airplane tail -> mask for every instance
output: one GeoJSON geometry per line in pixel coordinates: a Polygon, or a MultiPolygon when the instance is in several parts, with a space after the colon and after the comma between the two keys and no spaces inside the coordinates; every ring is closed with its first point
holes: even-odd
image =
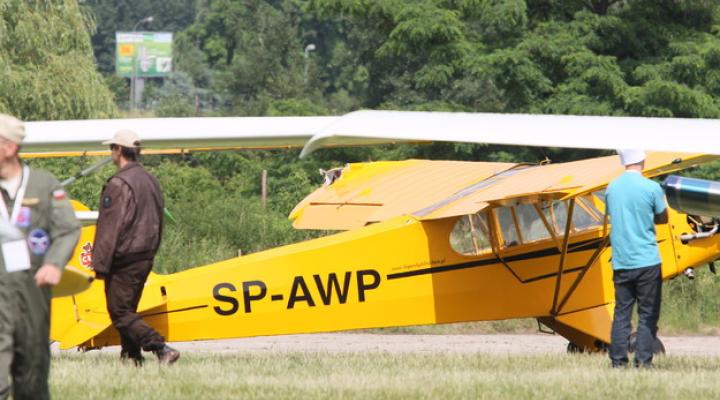
{"type": "MultiPolygon", "coordinates": [[[[59,297],[52,300],[52,313],[50,339],[60,343],[60,349],[68,349],[77,346],[83,350],[87,350],[117,343],[117,340],[112,340],[117,334],[107,313],[104,290],[104,282],[100,280],[94,280],[87,290],[72,296],[59,297]]],[[[138,307],[138,313],[159,312],[165,307],[167,300],[159,291],[144,290],[143,294],[138,307]]],[[[146,287],[154,282],[161,281],[164,277],[151,272],[147,282],[146,287]]]]}

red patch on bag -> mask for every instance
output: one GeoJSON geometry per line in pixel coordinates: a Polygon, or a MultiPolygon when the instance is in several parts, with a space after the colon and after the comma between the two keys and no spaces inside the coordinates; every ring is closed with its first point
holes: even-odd
{"type": "Polygon", "coordinates": [[[64,200],[66,197],[66,192],[63,190],[57,190],[53,191],[52,195],[55,200],[64,200]]]}

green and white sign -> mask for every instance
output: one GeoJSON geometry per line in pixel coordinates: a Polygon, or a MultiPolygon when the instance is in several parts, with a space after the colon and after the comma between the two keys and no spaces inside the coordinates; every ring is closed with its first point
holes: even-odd
{"type": "Polygon", "coordinates": [[[116,32],[116,73],[120,76],[130,78],[134,76],[139,78],[152,77],[164,77],[169,75],[172,70],[172,32],[116,32]]]}

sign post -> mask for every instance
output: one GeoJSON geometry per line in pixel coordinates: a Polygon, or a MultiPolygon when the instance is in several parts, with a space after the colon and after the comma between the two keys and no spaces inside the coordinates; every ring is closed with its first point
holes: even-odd
{"type": "Polygon", "coordinates": [[[169,75],[172,71],[172,40],[173,34],[169,32],[116,32],[116,74],[122,77],[131,78],[131,100],[130,109],[134,110],[134,104],[142,100],[142,91],[144,87],[144,78],[158,77],[163,78],[169,75]]]}

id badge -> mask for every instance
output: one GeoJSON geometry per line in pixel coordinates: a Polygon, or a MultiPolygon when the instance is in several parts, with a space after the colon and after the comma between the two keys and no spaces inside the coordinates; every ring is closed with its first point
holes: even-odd
{"type": "Polygon", "coordinates": [[[31,266],[29,253],[25,240],[15,240],[2,243],[2,251],[6,272],[16,272],[30,269],[31,266]]]}

